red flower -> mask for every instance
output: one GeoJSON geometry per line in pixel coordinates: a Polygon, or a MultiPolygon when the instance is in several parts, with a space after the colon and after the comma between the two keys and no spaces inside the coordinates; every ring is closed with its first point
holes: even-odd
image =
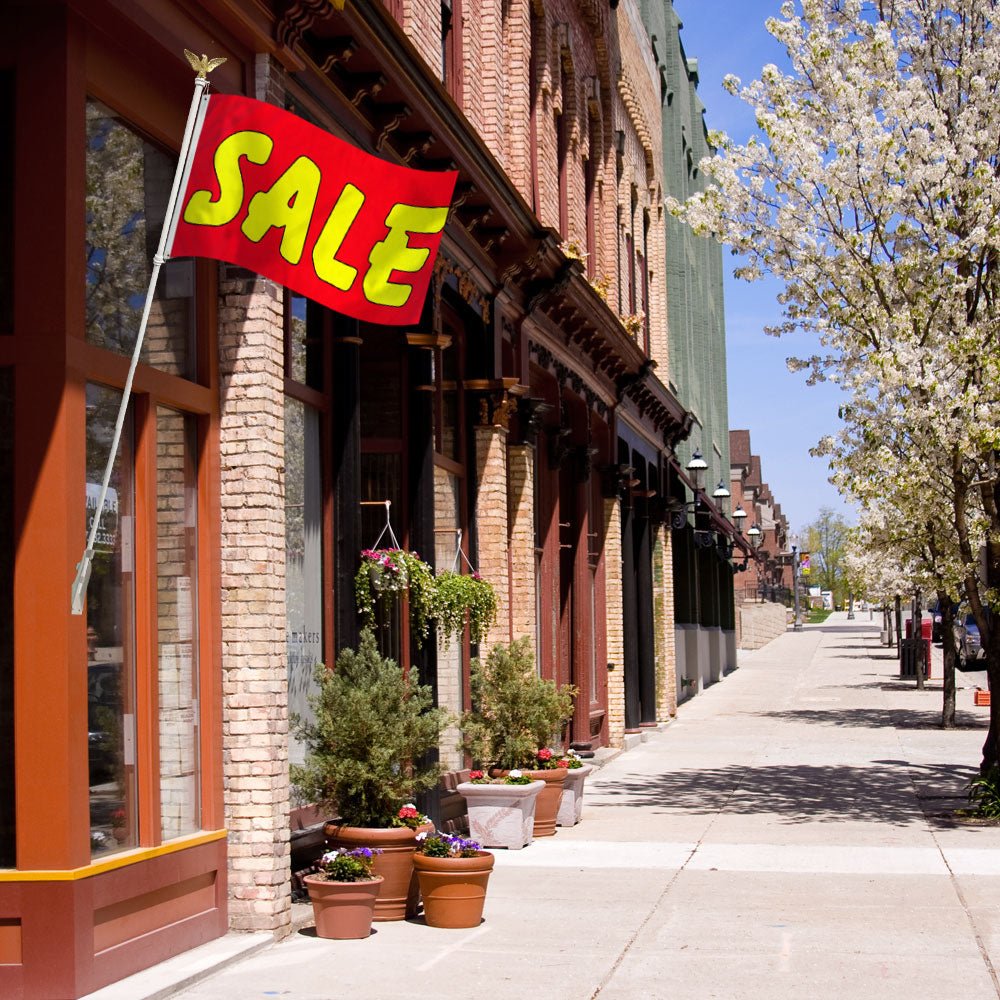
{"type": "Polygon", "coordinates": [[[416,808],[412,806],[404,806],[400,808],[398,815],[400,819],[416,819],[419,815],[419,814],[416,808]]]}
{"type": "Polygon", "coordinates": [[[569,768],[569,761],[564,758],[557,760],[556,768],[569,768]]]}
{"type": "Polygon", "coordinates": [[[552,751],[547,748],[543,748],[537,751],[537,756],[538,760],[545,762],[552,758],[552,751]]]}
{"type": "Polygon", "coordinates": [[[470,780],[478,780],[484,778],[484,772],[481,770],[470,770],[470,780]]]}

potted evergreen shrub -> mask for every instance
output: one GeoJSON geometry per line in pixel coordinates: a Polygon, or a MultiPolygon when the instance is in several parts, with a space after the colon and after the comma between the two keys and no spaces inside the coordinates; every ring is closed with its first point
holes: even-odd
{"type": "Polygon", "coordinates": [[[291,778],[303,798],[335,812],[339,818],[325,825],[330,847],[380,849],[373,871],[384,878],[375,910],[375,920],[395,920],[416,912],[417,894],[412,862],[417,830],[427,826],[427,821],[408,800],[437,784],[439,766],[427,763],[429,752],[437,748],[446,713],[433,706],[432,691],[379,652],[372,632],[365,629],[357,651],[346,649],[338,656],[335,670],[316,668],[317,693],[310,697],[314,720],[293,719],[295,730],[307,749],[304,765],[291,767],[291,778]]]}
{"type": "Polygon", "coordinates": [[[484,660],[474,659],[471,665],[471,687],[472,709],[461,718],[462,745],[476,764],[491,768],[498,773],[512,769],[520,769],[533,779],[547,782],[536,807],[534,836],[551,836],[555,831],[555,822],[567,769],[550,766],[552,754],[538,756],[554,738],[559,739],[566,722],[571,718],[577,689],[570,684],[559,688],[554,681],[539,677],[535,671],[530,638],[524,637],[507,646],[497,643],[484,660]]]}

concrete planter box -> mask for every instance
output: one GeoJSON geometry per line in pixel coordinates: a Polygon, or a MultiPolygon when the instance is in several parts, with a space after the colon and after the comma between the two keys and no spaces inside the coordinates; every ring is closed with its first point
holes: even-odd
{"type": "Polygon", "coordinates": [[[482,784],[463,782],[458,785],[456,790],[465,798],[467,803],[471,838],[485,847],[496,848],[520,849],[532,842],[536,803],[539,794],[545,786],[544,781],[534,781],[526,785],[482,784]]]}
{"type": "Polygon", "coordinates": [[[594,770],[593,765],[585,764],[581,768],[569,768],[564,784],[557,817],[557,826],[568,827],[575,825],[581,819],[585,778],[594,770]]]}

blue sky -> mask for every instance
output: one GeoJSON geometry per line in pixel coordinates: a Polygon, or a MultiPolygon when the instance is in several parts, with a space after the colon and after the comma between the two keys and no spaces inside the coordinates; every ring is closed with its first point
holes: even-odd
{"type": "MultiPolygon", "coordinates": [[[[788,356],[809,356],[817,351],[804,334],[775,338],[764,334],[763,328],[781,318],[776,298],[781,286],[773,279],[749,284],[731,276],[737,259],[724,249],[730,428],[749,428],[753,452],[761,456],[763,474],[794,531],[813,521],[821,507],[830,507],[852,522],[855,518],[828,480],[827,461],[809,456],[809,450],[822,436],[838,429],[837,410],[842,396],[830,385],[806,386],[806,373],[790,374],[784,362],[788,356]]],[[[752,108],[724,91],[720,83],[727,73],[735,73],[745,84],[757,78],[766,63],[786,64],[784,50],[765,30],[764,20],[778,14],[782,0],[674,0],[674,7],[684,24],[680,35],[687,56],[698,60],[700,95],[705,106],[708,127],[724,131],[741,143],[756,130],[752,108]]]]}

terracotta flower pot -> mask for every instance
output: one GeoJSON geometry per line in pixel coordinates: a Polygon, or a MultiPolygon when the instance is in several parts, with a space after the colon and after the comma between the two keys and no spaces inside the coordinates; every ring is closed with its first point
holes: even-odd
{"type": "Polygon", "coordinates": [[[488,880],[494,864],[493,854],[481,850],[472,858],[445,858],[429,857],[418,853],[413,856],[424,905],[424,916],[428,926],[440,928],[466,928],[478,926],[481,922],[488,880]]]}
{"type": "MultiPolygon", "coordinates": [[[[556,768],[554,769],[532,770],[522,769],[522,774],[536,781],[545,781],[545,786],[539,795],[536,807],[533,833],[534,837],[543,837],[555,835],[556,820],[563,788],[567,773],[567,768],[556,768]]],[[[502,776],[508,774],[507,770],[493,769],[490,772],[491,776],[502,776]]]]}
{"type": "Polygon", "coordinates": [[[567,827],[575,825],[581,819],[585,778],[594,770],[593,765],[585,764],[578,768],[568,768],[557,815],[557,825],[567,827]]]}
{"type": "MultiPolygon", "coordinates": [[[[391,828],[372,828],[354,827],[330,822],[325,825],[324,830],[329,847],[351,850],[360,846],[383,851],[375,857],[372,871],[383,878],[375,905],[374,921],[402,920],[409,916],[416,916],[419,904],[419,891],[412,860],[416,845],[416,831],[407,827],[391,828]]],[[[434,828],[428,825],[418,829],[430,832],[434,828]]]]}
{"type": "Polygon", "coordinates": [[[339,940],[367,938],[370,934],[377,894],[384,880],[380,877],[372,880],[353,882],[340,882],[330,881],[314,876],[306,876],[303,881],[307,888],[313,909],[317,937],[339,940]]]}
{"type": "Polygon", "coordinates": [[[486,847],[495,847],[515,850],[520,849],[532,842],[536,807],[538,796],[545,786],[544,782],[538,781],[525,785],[498,785],[461,782],[455,789],[466,799],[471,838],[486,847]]]}

